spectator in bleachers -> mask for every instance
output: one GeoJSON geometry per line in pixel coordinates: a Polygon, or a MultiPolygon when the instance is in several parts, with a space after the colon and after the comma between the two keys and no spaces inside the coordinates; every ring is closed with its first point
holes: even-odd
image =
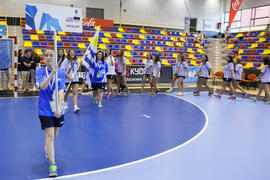
{"type": "Polygon", "coordinates": [[[270,24],[267,24],[267,26],[265,30],[265,37],[268,38],[270,37],[270,24]]]}
{"type": "Polygon", "coordinates": [[[30,75],[31,61],[31,51],[29,50],[25,50],[24,55],[25,53],[25,55],[22,60],[22,85],[21,89],[24,91],[28,91],[29,90],[28,87],[28,83],[30,75]]]}
{"type": "Polygon", "coordinates": [[[244,91],[242,87],[241,87],[239,83],[241,82],[243,74],[243,68],[241,63],[241,59],[239,58],[236,59],[235,74],[235,79],[233,81],[233,85],[236,91],[236,89],[238,89],[242,92],[244,97],[247,96],[247,92],[244,91]]]}
{"type": "MultiPolygon", "coordinates": [[[[165,92],[169,93],[172,92],[172,91],[174,87],[176,79],[177,81],[178,76],[177,71],[174,71],[173,75],[170,89],[165,92]]],[[[179,52],[178,57],[176,61],[176,65],[177,65],[180,59],[183,55],[184,54],[180,53],[179,52]]]]}
{"type": "Polygon", "coordinates": [[[197,88],[195,92],[194,91],[194,96],[199,96],[203,84],[209,91],[208,96],[211,96],[213,93],[212,89],[208,86],[207,82],[210,74],[214,74],[212,70],[211,65],[208,60],[208,56],[207,55],[203,55],[202,58],[202,62],[201,62],[199,71],[194,75],[197,76],[198,76],[197,84],[197,88]]]}
{"type": "Polygon", "coordinates": [[[18,83],[19,81],[18,87],[21,88],[22,76],[21,74],[22,70],[22,62],[24,55],[24,51],[21,49],[19,49],[18,52],[18,70],[17,68],[18,74],[17,72],[18,78],[18,83]]]}
{"type": "Polygon", "coordinates": [[[126,96],[128,96],[128,85],[127,85],[125,77],[126,73],[126,57],[124,57],[124,52],[123,50],[119,50],[118,52],[117,50],[117,55],[116,60],[117,64],[116,81],[117,88],[116,92],[116,96],[118,96],[120,88],[120,84],[123,84],[125,87],[126,92],[126,96]]]}
{"type": "Polygon", "coordinates": [[[150,83],[152,91],[151,95],[154,96],[156,96],[157,92],[157,87],[158,79],[160,78],[161,64],[159,55],[155,55],[153,59],[153,69],[151,74],[152,78],[151,76],[151,81],[150,83]]]}
{"type": "Polygon", "coordinates": [[[145,83],[148,78],[149,83],[151,80],[151,73],[153,65],[152,55],[149,52],[147,55],[147,59],[145,63],[145,67],[143,71],[143,75],[141,89],[141,93],[143,93],[145,83]]]}
{"type": "Polygon", "coordinates": [[[225,31],[224,32],[224,40],[222,40],[226,43],[229,43],[229,37],[230,35],[229,26],[227,26],[225,31]]]}
{"type": "Polygon", "coordinates": [[[66,59],[65,54],[63,49],[59,49],[58,52],[58,60],[57,58],[58,67],[60,68],[65,59],[66,59]]]}
{"type": "Polygon", "coordinates": [[[194,41],[196,43],[203,43],[203,33],[202,35],[201,31],[197,31],[197,35],[196,33],[194,41]]]}
{"type": "Polygon", "coordinates": [[[239,53],[240,47],[243,40],[243,37],[242,36],[238,38],[234,43],[235,43],[234,50],[234,55],[235,57],[233,58],[237,58],[236,57],[239,53]]]}
{"type": "Polygon", "coordinates": [[[261,81],[261,83],[259,87],[259,91],[256,97],[251,97],[251,99],[255,100],[255,101],[259,99],[259,97],[263,90],[265,91],[266,100],[266,104],[270,104],[270,91],[269,93],[270,89],[270,61],[269,57],[264,57],[263,61],[264,65],[261,71],[261,72],[257,78],[258,81],[261,81]]]}
{"type": "Polygon", "coordinates": [[[69,88],[66,91],[64,98],[65,105],[65,109],[68,109],[68,102],[67,102],[70,91],[72,89],[73,98],[74,110],[75,113],[81,110],[80,109],[78,106],[77,97],[77,92],[79,83],[79,79],[77,71],[80,66],[79,60],[78,60],[75,52],[72,48],[68,53],[67,57],[62,64],[61,67],[65,72],[66,76],[66,84],[67,86],[70,84],[69,88]]]}
{"type": "Polygon", "coordinates": [[[106,49],[105,54],[105,60],[107,63],[108,67],[108,71],[106,75],[107,77],[107,99],[111,97],[114,97],[115,95],[114,91],[112,87],[112,84],[114,80],[116,72],[115,71],[115,60],[113,56],[111,54],[111,49],[106,49]]]}
{"type": "Polygon", "coordinates": [[[31,59],[30,63],[31,65],[30,69],[31,77],[32,86],[35,91],[36,88],[36,81],[35,77],[36,67],[40,62],[40,58],[35,51],[36,50],[32,50],[31,55],[31,59]]]}

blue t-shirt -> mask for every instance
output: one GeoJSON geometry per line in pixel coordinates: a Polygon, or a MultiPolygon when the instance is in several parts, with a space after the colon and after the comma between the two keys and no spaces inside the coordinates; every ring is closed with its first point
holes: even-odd
{"type": "MultiPolygon", "coordinates": [[[[51,107],[50,101],[51,102],[55,102],[56,98],[55,100],[55,78],[53,77],[50,82],[48,86],[45,90],[40,89],[40,84],[47,79],[47,78],[51,73],[51,71],[46,67],[42,67],[44,68],[39,68],[36,72],[36,83],[37,87],[40,91],[39,96],[38,108],[38,112],[39,116],[46,116],[55,117],[55,115],[51,107]]],[[[58,72],[58,90],[64,90],[65,92],[65,72],[61,69],[59,69],[58,72]]],[[[63,115],[64,113],[64,99],[63,97],[62,110],[61,114],[63,115]]]]}
{"type": "Polygon", "coordinates": [[[93,69],[92,76],[92,83],[106,83],[107,81],[106,73],[108,72],[108,65],[106,61],[105,61],[102,63],[101,63],[97,61],[96,62],[91,60],[90,63],[91,68],[93,69]]]}

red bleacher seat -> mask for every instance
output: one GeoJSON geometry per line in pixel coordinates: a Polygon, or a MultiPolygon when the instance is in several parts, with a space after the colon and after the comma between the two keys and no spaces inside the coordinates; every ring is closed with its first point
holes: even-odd
{"type": "Polygon", "coordinates": [[[129,44],[133,44],[133,40],[131,39],[129,39],[128,42],[129,44]]]}
{"type": "Polygon", "coordinates": [[[114,38],[116,38],[116,33],[110,33],[110,35],[114,38]]]}
{"type": "Polygon", "coordinates": [[[64,48],[71,48],[71,44],[69,43],[65,43],[63,44],[64,48]]]}
{"type": "Polygon", "coordinates": [[[121,45],[120,48],[122,50],[126,49],[125,48],[125,45],[121,45]]]}
{"type": "Polygon", "coordinates": [[[48,42],[48,47],[54,47],[54,42],[48,42]]]}
{"type": "Polygon", "coordinates": [[[91,32],[85,32],[85,36],[90,36],[91,38],[91,32]]]}
{"type": "Polygon", "coordinates": [[[111,43],[109,44],[114,44],[115,42],[116,41],[112,38],[110,38],[107,40],[111,43]]]}
{"type": "Polygon", "coordinates": [[[38,38],[39,40],[44,41],[46,40],[46,36],[44,35],[40,35],[38,38]]]}
{"type": "Polygon", "coordinates": [[[85,42],[89,42],[89,41],[87,37],[82,37],[82,41],[85,42]]]}
{"type": "Polygon", "coordinates": [[[66,32],[67,37],[68,36],[72,36],[72,32],[66,32]]]}

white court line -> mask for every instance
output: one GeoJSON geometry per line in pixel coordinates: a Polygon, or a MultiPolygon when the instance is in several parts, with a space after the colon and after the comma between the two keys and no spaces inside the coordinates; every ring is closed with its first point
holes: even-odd
{"type": "Polygon", "coordinates": [[[147,118],[152,118],[150,116],[143,114],[143,116],[147,118]]]}
{"type": "MultiPolygon", "coordinates": [[[[182,144],[173,148],[163,152],[146,158],[128,163],[112,167],[103,169],[97,170],[81,173],[79,173],[71,175],[60,176],[53,179],[60,179],[76,177],[81,176],[88,175],[96,173],[100,173],[106,171],[112,170],[128,166],[146,161],[152,159],[159,157],[168,153],[176,150],[190,143],[199,137],[206,129],[208,125],[208,117],[205,111],[199,106],[188,100],[183,99],[175,95],[164,93],[164,94],[175,97],[179,99],[183,100],[192,104],[197,107],[202,111],[205,116],[206,120],[206,122],[204,126],[200,132],[195,136],[189,140],[182,144]]],[[[51,180],[51,178],[43,178],[46,179],[51,180]]]]}

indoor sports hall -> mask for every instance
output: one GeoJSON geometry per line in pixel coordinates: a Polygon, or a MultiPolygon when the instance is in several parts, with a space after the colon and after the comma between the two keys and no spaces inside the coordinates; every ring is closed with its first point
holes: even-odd
{"type": "Polygon", "coordinates": [[[270,140],[270,0],[128,0],[70,0],[66,1],[44,0],[32,1],[2,0],[0,8],[0,155],[2,162],[0,166],[1,179],[10,180],[26,179],[129,180],[255,180],[270,180],[270,173],[268,169],[270,140]]]}

